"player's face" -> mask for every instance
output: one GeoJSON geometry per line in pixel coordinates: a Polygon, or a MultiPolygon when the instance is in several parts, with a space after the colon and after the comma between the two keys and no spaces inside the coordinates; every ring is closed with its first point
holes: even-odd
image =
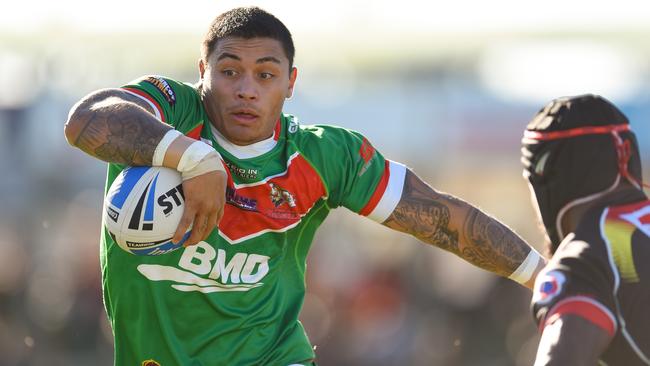
{"type": "Polygon", "coordinates": [[[212,123],[231,142],[240,145],[248,145],[271,137],[277,120],[280,116],[285,98],[291,97],[297,73],[295,67],[289,72],[289,61],[279,41],[269,38],[257,38],[247,39],[236,37],[227,37],[218,41],[215,48],[208,58],[206,64],[202,59],[199,64],[202,86],[202,99],[212,123]]]}

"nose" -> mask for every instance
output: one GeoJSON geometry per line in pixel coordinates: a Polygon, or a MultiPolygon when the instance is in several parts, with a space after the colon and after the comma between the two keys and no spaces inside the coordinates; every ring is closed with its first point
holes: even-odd
{"type": "Polygon", "coordinates": [[[258,96],[258,92],[256,83],[254,79],[251,75],[247,75],[241,78],[240,77],[240,82],[237,89],[237,97],[240,99],[251,100],[255,100],[258,96]]]}

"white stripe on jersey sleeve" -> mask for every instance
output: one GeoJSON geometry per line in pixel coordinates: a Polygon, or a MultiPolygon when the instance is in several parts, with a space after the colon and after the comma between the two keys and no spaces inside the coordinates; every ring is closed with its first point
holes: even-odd
{"type": "Polygon", "coordinates": [[[389,160],[389,180],[385,190],[378,204],[368,216],[371,219],[379,223],[383,223],[392,213],[401,199],[407,168],[402,164],[389,160]]]}
{"type": "Polygon", "coordinates": [[[151,106],[155,113],[155,116],[159,119],[161,119],[161,115],[162,111],[160,111],[156,105],[146,98],[142,96],[125,89],[120,89],[122,90],[134,96],[135,96],[149,104],[151,106]]]}

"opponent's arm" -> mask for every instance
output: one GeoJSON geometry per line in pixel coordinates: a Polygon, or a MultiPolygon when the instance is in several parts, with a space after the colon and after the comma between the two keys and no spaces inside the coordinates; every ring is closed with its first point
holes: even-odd
{"type": "Polygon", "coordinates": [[[400,201],[390,216],[382,223],[387,227],[410,234],[424,242],[434,245],[457,255],[474,265],[502,276],[508,277],[518,273],[525,269],[523,278],[513,278],[528,288],[532,288],[535,276],[545,265],[545,259],[538,257],[537,252],[515,233],[497,220],[487,215],[477,208],[462,200],[451,195],[434,190],[409,169],[406,174],[404,186],[400,201]]]}
{"type": "Polygon", "coordinates": [[[557,319],[545,327],[541,338],[534,366],[562,366],[566,365],[585,366],[591,366],[596,365],[601,354],[604,352],[611,340],[611,337],[608,332],[583,318],[572,314],[563,314],[557,319]]]}
{"type": "Polygon", "coordinates": [[[103,89],[90,94],[73,106],[69,114],[64,130],[67,141],[93,157],[109,162],[128,165],[159,165],[179,170],[183,175],[183,188],[185,196],[185,210],[173,240],[179,242],[190,224],[194,223],[191,235],[185,245],[191,245],[205,239],[216,225],[221,217],[223,210],[226,175],[216,152],[211,151],[204,157],[195,162],[187,158],[198,154],[188,154],[181,165],[181,159],[186,152],[196,152],[198,145],[192,146],[196,141],[173,131],[172,127],[165,124],[155,117],[154,111],[145,101],[121,89],[103,89]],[[161,147],[161,140],[170,132],[168,141],[161,147]],[[159,162],[155,162],[154,156],[159,148],[159,162]]]}

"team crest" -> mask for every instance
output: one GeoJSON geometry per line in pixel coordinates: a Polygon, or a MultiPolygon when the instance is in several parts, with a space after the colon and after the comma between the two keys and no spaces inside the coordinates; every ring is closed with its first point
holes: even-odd
{"type": "Polygon", "coordinates": [[[535,290],[533,296],[533,303],[546,304],[562,292],[563,286],[566,281],[565,275],[561,272],[556,270],[553,270],[546,273],[543,273],[539,275],[535,283],[535,290]]]}
{"type": "Polygon", "coordinates": [[[141,366],[161,366],[160,363],[152,359],[148,359],[150,360],[146,360],[141,363],[141,366]]]}
{"type": "Polygon", "coordinates": [[[292,194],[288,191],[284,189],[276,184],[269,182],[269,185],[271,189],[270,192],[271,201],[272,201],[276,208],[286,203],[289,207],[293,208],[296,207],[296,202],[292,194]]]}

